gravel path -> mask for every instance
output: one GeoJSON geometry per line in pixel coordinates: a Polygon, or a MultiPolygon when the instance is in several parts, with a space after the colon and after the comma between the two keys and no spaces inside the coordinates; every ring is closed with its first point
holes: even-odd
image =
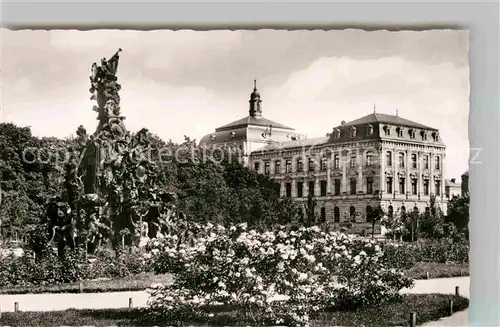
{"type": "MultiPolygon", "coordinates": [[[[148,299],[148,294],[144,291],[137,291],[135,292],[88,293],[76,294],[72,293],[60,294],[34,294],[0,295],[0,307],[2,312],[10,312],[14,311],[14,302],[18,302],[20,311],[54,311],[70,309],[102,309],[107,308],[112,309],[129,307],[129,298],[132,298],[133,307],[145,307],[148,299]]],[[[418,294],[432,293],[453,294],[457,285],[462,296],[469,297],[469,277],[458,277],[456,278],[450,278],[423,280],[417,280],[414,288],[401,290],[403,293],[418,294]]],[[[453,326],[455,327],[468,326],[468,310],[460,312],[436,322],[421,325],[422,327],[441,326],[453,326]]]]}

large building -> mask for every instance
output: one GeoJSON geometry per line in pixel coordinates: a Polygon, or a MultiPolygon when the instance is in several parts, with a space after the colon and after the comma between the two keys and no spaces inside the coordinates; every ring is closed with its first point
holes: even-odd
{"type": "Polygon", "coordinates": [[[447,201],[451,200],[454,196],[460,197],[462,193],[462,190],[461,183],[458,183],[455,178],[451,178],[453,179],[445,179],[445,194],[447,201]]]}
{"type": "Polygon", "coordinates": [[[250,99],[250,107],[249,116],[227,125],[217,128],[215,133],[205,136],[201,141],[202,145],[238,143],[246,156],[248,165],[260,173],[268,175],[281,185],[281,194],[291,198],[305,205],[309,194],[313,195],[317,200],[320,219],[333,223],[338,223],[346,216],[354,217],[359,222],[368,221],[374,208],[380,206],[390,213],[413,210],[422,211],[428,209],[432,198],[438,207],[446,212],[446,204],[444,174],[445,146],[439,135],[439,130],[393,115],[374,113],[350,122],[343,122],[324,137],[310,139],[301,137],[293,129],[263,118],[260,96],[255,87],[250,99]]]}
{"type": "Polygon", "coordinates": [[[256,81],[254,81],[254,89],[250,96],[248,115],[231,123],[224,125],[215,129],[215,132],[204,136],[200,141],[200,145],[207,146],[226,146],[241,151],[247,163],[249,156],[253,151],[273,143],[298,139],[302,137],[294,129],[268,119],[262,116],[262,101],[256,86],[256,81]]]}

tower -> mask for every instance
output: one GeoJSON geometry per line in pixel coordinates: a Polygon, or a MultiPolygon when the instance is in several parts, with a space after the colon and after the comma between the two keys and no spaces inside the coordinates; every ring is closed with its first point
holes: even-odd
{"type": "Polygon", "coordinates": [[[254,80],[254,88],[252,94],[251,92],[249,103],[250,103],[249,114],[252,117],[261,117],[262,115],[262,109],[261,104],[262,100],[261,100],[259,92],[257,91],[256,84],[256,80],[254,80]]]}

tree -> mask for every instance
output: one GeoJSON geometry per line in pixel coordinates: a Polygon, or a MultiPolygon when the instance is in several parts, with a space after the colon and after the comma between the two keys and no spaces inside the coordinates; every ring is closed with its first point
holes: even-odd
{"type": "Polygon", "coordinates": [[[448,206],[446,221],[454,224],[459,231],[464,233],[468,236],[469,212],[469,203],[470,199],[468,194],[461,197],[455,196],[449,201],[448,206]]]}
{"type": "Polygon", "coordinates": [[[369,213],[368,213],[370,221],[371,221],[372,225],[372,229],[371,233],[373,239],[374,238],[375,226],[377,222],[381,221],[385,214],[381,206],[378,206],[374,209],[369,213]]]}
{"type": "Polygon", "coordinates": [[[306,215],[305,213],[306,219],[306,225],[309,226],[313,226],[318,219],[317,213],[316,210],[317,202],[316,198],[311,195],[313,194],[309,194],[308,196],[306,208],[306,215]]]}
{"type": "Polygon", "coordinates": [[[421,214],[418,220],[418,228],[417,232],[419,237],[426,238],[440,238],[444,236],[444,228],[445,218],[440,209],[436,206],[434,198],[431,198],[428,209],[421,214]]]}

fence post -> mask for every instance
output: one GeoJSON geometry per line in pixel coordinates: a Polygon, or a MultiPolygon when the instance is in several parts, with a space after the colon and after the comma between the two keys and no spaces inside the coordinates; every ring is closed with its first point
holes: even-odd
{"type": "Polygon", "coordinates": [[[456,286],[455,289],[455,294],[456,296],[460,296],[459,287],[460,286],[456,286]]]}
{"type": "Polygon", "coordinates": [[[429,273],[427,270],[426,275],[426,279],[429,279],[430,278],[429,273]]]}
{"type": "Polygon", "coordinates": [[[413,311],[410,315],[410,327],[416,327],[416,313],[414,312],[413,311]]]}
{"type": "Polygon", "coordinates": [[[449,314],[450,316],[453,315],[454,311],[453,313],[453,301],[451,298],[449,301],[449,314]]]}
{"type": "Polygon", "coordinates": [[[18,312],[19,310],[19,303],[18,302],[14,302],[14,312],[18,312]]]}
{"type": "Polygon", "coordinates": [[[79,292],[82,293],[84,292],[84,286],[82,281],[80,281],[79,284],[79,292]]]}
{"type": "Polygon", "coordinates": [[[128,303],[129,301],[129,308],[132,308],[133,306],[133,299],[131,298],[130,297],[128,303]]]}

